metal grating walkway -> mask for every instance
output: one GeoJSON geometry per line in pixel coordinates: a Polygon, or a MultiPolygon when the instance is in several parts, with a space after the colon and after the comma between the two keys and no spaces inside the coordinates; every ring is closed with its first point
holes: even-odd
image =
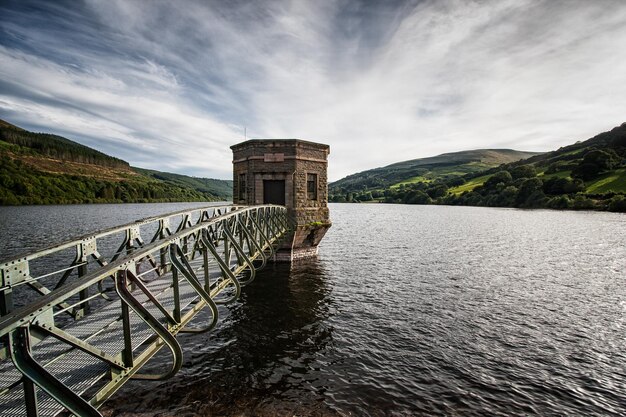
{"type": "Polygon", "coordinates": [[[0,416],[55,416],[67,410],[76,415],[99,415],[97,408],[130,378],[164,379],[174,374],[182,364],[182,350],[174,336],[180,332],[208,332],[217,322],[217,304],[231,302],[237,298],[241,287],[254,279],[256,269],[264,266],[275,245],[287,230],[286,209],[276,206],[239,207],[231,206],[219,210],[202,209],[195,213],[182,213],[151,219],[141,223],[155,232],[150,244],[144,244],[137,223],[65,244],[2,265],[3,310],[0,325],[3,346],[0,355],[0,416]],[[41,281],[32,278],[30,262],[74,247],[77,253],[72,268],[57,268],[63,284],[51,290],[41,288],[41,281]],[[142,375],[139,369],[164,346],[171,351],[172,368],[160,375],[142,375]],[[32,284],[41,295],[26,306],[9,310],[16,288],[32,284]],[[117,232],[124,238],[117,253],[105,260],[98,251],[98,240],[117,232]],[[202,309],[210,310],[210,322],[187,326],[202,309]],[[80,274],[81,262],[90,257],[97,266],[93,271],[80,274]],[[180,224],[172,234],[169,227],[172,215],[180,217],[180,224]],[[66,272],[73,270],[76,276],[72,277],[66,272]]]}

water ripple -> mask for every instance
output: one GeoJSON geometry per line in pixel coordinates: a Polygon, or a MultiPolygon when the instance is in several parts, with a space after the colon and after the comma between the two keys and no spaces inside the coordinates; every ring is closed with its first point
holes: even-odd
{"type": "MultiPolygon", "coordinates": [[[[626,269],[626,216],[617,214],[450,207],[446,206],[332,205],[333,226],[321,244],[319,260],[292,267],[270,266],[245,290],[240,301],[220,309],[221,319],[215,331],[207,335],[182,336],[186,366],[171,380],[159,383],[133,382],[122,389],[104,408],[107,415],[203,416],[208,415],[396,416],[419,415],[479,416],[626,415],[626,286],[623,282],[626,269]]],[[[158,369],[169,359],[166,354],[148,365],[158,369]]]]}

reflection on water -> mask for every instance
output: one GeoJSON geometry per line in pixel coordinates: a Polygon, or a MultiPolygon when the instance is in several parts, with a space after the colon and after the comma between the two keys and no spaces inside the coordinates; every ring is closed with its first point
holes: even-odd
{"type": "MultiPolygon", "coordinates": [[[[333,225],[320,245],[320,259],[290,268],[283,265],[266,267],[235,304],[220,308],[221,318],[216,329],[206,335],[181,335],[185,361],[182,371],[171,380],[155,383],[131,382],[103,406],[106,414],[115,416],[296,415],[358,415],[385,416],[430,415],[497,416],[548,415],[626,416],[626,215],[613,213],[569,212],[464,207],[336,204],[331,206],[333,225]]],[[[18,235],[20,224],[33,224],[39,241],[68,232],[73,222],[53,211],[66,209],[50,207],[36,213],[52,220],[45,228],[36,228],[39,219],[29,219],[28,210],[20,212],[20,223],[3,223],[18,235]]],[[[117,212],[116,205],[81,209],[85,218],[96,218],[105,211],[117,212]]],[[[121,223],[142,217],[144,205],[136,205],[121,223]]],[[[164,367],[170,358],[165,351],[148,366],[164,367]]]]}
{"type": "MultiPolygon", "coordinates": [[[[318,259],[292,267],[284,264],[270,265],[258,274],[254,282],[245,288],[239,301],[220,310],[220,322],[214,331],[206,335],[191,335],[182,337],[185,359],[184,370],[170,381],[159,383],[131,382],[111,401],[106,404],[103,411],[116,415],[121,413],[162,412],[173,415],[190,412],[194,415],[235,415],[242,412],[250,412],[255,415],[293,414],[295,410],[300,410],[299,414],[329,414],[333,411],[324,405],[325,382],[319,375],[320,367],[319,358],[332,340],[332,329],[327,322],[332,303],[327,299],[330,291],[327,276],[318,259]]],[[[168,358],[164,354],[151,367],[157,367],[168,358]]]]}

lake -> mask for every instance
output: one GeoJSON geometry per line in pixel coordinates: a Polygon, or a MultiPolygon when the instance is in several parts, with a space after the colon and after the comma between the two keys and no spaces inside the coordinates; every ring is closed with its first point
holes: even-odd
{"type": "MultiPolygon", "coordinates": [[[[220,310],[221,318],[216,330],[206,335],[181,335],[185,356],[184,370],[167,382],[130,382],[102,408],[107,415],[184,416],[209,415],[376,415],[626,415],[626,214],[433,206],[331,204],[332,227],[322,242],[318,259],[301,264],[268,266],[243,293],[239,301],[220,310]]],[[[158,214],[201,205],[197,203],[87,206],[0,207],[1,258],[60,239],[158,214]]],[[[161,368],[170,357],[163,355],[147,366],[161,368]]]]}

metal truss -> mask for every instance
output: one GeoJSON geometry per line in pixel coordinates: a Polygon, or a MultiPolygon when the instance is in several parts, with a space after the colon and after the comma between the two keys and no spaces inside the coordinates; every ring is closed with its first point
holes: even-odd
{"type": "Polygon", "coordinates": [[[253,281],[257,270],[264,267],[281,239],[290,228],[285,207],[266,205],[262,206],[221,206],[174,213],[114,228],[40,251],[1,264],[0,305],[0,416],[54,416],[68,412],[78,416],[101,416],[96,409],[129,379],[162,380],[173,376],[182,366],[184,353],[175,335],[182,332],[197,333],[210,331],[218,321],[218,305],[232,302],[238,298],[242,287],[253,281]],[[170,368],[155,374],[140,373],[141,368],[164,346],[171,352],[170,368]],[[202,310],[204,323],[190,323],[202,310]],[[152,237],[147,243],[143,235],[152,237]]]}

